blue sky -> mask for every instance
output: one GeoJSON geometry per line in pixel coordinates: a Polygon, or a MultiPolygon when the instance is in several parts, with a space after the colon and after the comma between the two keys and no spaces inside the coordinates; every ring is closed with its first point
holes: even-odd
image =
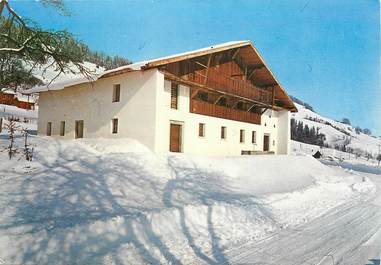
{"type": "Polygon", "coordinates": [[[157,57],[199,48],[232,40],[248,39],[252,41],[289,94],[293,95],[311,104],[320,113],[335,119],[347,117],[356,125],[369,128],[377,135],[381,134],[380,46],[380,10],[378,0],[281,0],[275,1],[261,0],[187,1],[183,0],[149,1],[139,0],[65,1],[72,16],[61,17],[56,11],[42,7],[37,1],[28,0],[24,1],[10,0],[16,10],[25,17],[32,19],[44,28],[67,29],[95,50],[100,50],[112,55],[121,55],[135,61],[157,57]]]}

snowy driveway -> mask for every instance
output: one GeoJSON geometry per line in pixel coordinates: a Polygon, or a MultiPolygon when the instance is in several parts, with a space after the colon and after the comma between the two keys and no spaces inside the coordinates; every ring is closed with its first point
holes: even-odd
{"type": "Polygon", "coordinates": [[[368,174],[367,176],[377,185],[377,192],[375,196],[370,199],[364,201],[352,202],[339,206],[326,214],[296,229],[286,229],[259,242],[247,243],[226,251],[225,256],[230,264],[280,264],[284,265],[307,264],[322,264],[379,265],[381,254],[381,176],[368,174]]]}

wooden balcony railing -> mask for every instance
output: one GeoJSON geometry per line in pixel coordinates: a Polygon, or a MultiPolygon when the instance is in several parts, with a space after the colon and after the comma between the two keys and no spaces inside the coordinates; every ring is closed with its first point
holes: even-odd
{"type": "Polygon", "coordinates": [[[244,122],[256,124],[261,124],[261,115],[257,113],[247,112],[216,105],[206,102],[198,100],[191,99],[190,106],[190,112],[192,113],[205,115],[215,117],[227,119],[244,122]]]}
{"type": "Polygon", "coordinates": [[[212,88],[219,91],[235,95],[253,100],[268,105],[272,105],[272,92],[252,85],[247,82],[240,80],[213,73],[206,78],[205,76],[195,72],[189,74],[188,77],[189,81],[204,84],[208,87],[212,88]]]}

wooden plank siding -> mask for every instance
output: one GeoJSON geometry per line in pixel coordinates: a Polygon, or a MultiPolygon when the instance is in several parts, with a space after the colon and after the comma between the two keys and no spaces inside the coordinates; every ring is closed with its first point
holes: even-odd
{"type": "Polygon", "coordinates": [[[220,106],[206,102],[193,99],[190,99],[190,112],[192,113],[210,116],[244,122],[256,124],[261,124],[261,114],[233,109],[226,107],[220,106]]]}
{"type": "Polygon", "coordinates": [[[206,65],[211,62],[200,60],[202,62],[195,61],[190,61],[167,65],[164,71],[174,75],[185,81],[196,83],[214,90],[226,93],[262,103],[266,105],[272,106],[273,102],[273,93],[272,88],[268,89],[261,88],[255,85],[251,81],[247,79],[247,72],[243,69],[234,61],[224,61],[220,64],[216,64],[217,57],[214,56],[213,63],[210,67],[206,67],[206,65]]]}

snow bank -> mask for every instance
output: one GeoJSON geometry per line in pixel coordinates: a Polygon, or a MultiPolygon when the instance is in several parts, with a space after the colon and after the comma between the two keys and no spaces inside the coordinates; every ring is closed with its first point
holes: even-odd
{"type": "MultiPolygon", "coordinates": [[[[307,222],[344,202],[362,199],[372,193],[373,185],[366,178],[336,169],[328,168],[310,157],[296,156],[250,156],[217,158],[176,154],[155,155],[137,142],[129,139],[112,140],[106,139],[57,140],[47,137],[32,137],[32,142],[36,145],[34,162],[8,160],[5,152],[0,152],[0,256],[6,263],[63,264],[188,264],[193,262],[197,264],[223,264],[228,262],[224,253],[227,248],[239,243],[261,239],[275,232],[307,222]]],[[[4,146],[6,142],[0,139],[0,145],[4,146]]]]}
{"type": "Polygon", "coordinates": [[[263,195],[269,193],[290,192],[295,190],[302,189],[313,184],[319,178],[325,175],[330,175],[330,169],[326,167],[316,160],[309,156],[299,157],[282,155],[278,156],[260,155],[262,156],[249,156],[218,158],[220,157],[210,158],[199,156],[178,155],[174,157],[177,164],[181,164],[184,169],[188,169],[193,166],[197,166],[198,170],[204,172],[205,176],[214,175],[220,176],[220,180],[230,189],[242,192],[249,192],[258,195],[263,195]]]}

